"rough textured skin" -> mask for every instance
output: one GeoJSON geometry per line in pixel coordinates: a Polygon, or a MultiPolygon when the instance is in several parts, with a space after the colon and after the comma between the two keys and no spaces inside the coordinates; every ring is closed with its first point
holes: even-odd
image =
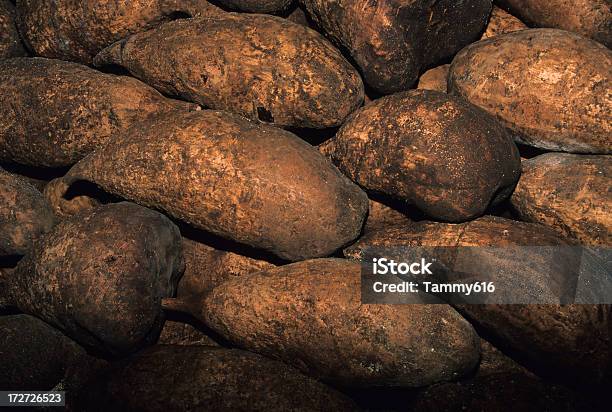
{"type": "Polygon", "coordinates": [[[523,173],[516,190],[511,199],[512,204],[522,219],[543,224],[553,229],[564,236],[578,239],[582,244],[612,246],[612,206],[610,202],[612,198],[612,156],[590,156],[555,153],[549,153],[523,161],[523,173]]]}
{"type": "Polygon", "coordinates": [[[321,146],[321,150],[352,180],[369,191],[380,192],[410,203],[434,218],[451,221],[462,221],[482,215],[487,208],[509,196],[520,174],[520,159],[518,150],[503,127],[485,113],[457,98],[440,92],[415,90],[381,98],[359,110],[347,121],[335,136],[321,146]]]}
{"type": "Polygon", "coordinates": [[[291,21],[297,24],[310,27],[310,23],[306,14],[303,8],[299,6],[298,6],[290,13],[288,14],[286,18],[291,21]]]}
{"type": "Polygon", "coordinates": [[[251,119],[280,126],[320,128],[339,126],[349,114],[362,104],[364,96],[363,83],[357,72],[325,38],[314,30],[279,17],[263,15],[228,13],[216,18],[183,20],[167,23],[154,30],[132,36],[107,48],[96,57],[95,64],[101,66],[112,64],[124,67],[133,75],[166,94],[197,103],[209,108],[233,112],[251,119]]]}
{"type": "Polygon", "coordinates": [[[255,13],[263,13],[268,14],[281,12],[288,9],[291,4],[293,4],[293,0],[218,0],[218,4],[225,6],[233,10],[255,13]]]}
{"type": "Polygon", "coordinates": [[[489,342],[481,338],[481,360],[475,377],[485,377],[501,373],[520,373],[533,376],[528,370],[503,353],[497,348],[489,342]]]}
{"type": "Polygon", "coordinates": [[[529,24],[540,27],[548,27],[562,29],[574,32],[593,39],[607,46],[612,48],[612,3],[608,0],[495,0],[499,5],[508,9],[514,14],[529,24]]]}
{"type": "Polygon", "coordinates": [[[15,6],[8,0],[0,0],[0,59],[15,57],[25,56],[27,53],[21,41],[15,22],[15,6]]]}
{"type": "Polygon", "coordinates": [[[85,354],[84,350],[60,332],[37,318],[27,315],[11,315],[7,316],[0,316],[0,349],[0,386],[5,390],[49,390],[55,387],[64,377],[71,363],[85,354]]]}
{"type": "Polygon", "coordinates": [[[22,178],[7,172],[0,168],[0,256],[17,255],[24,255],[30,248],[33,241],[41,235],[51,230],[55,223],[55,218],[50,206],[39,191],[22,178]]]}
{"type": "Polygon", "coordinates": [[[468,46],[455,57],[451,66],[448,83],[449,91],[464,98],[494,115],[512,131],[516,140],[535,147],[552,150],[581,153],[611,153],[612,115],[612,51],[595,42],[572,33],[553,29],[529,29],[497,36],[468,46]]]}
{"type": "Polygon", "coordinates": [[[184,411],[351,411],[358,409],[353,402],[338,392],[301,374],[296,370],[277,361],[270,360],[255,354],[235,349],[210,348],[199,346],[158,346],[146,350],[108,373],[108,376],[93,382],[81,392],[85,395],[81,401],[87,411],[134,410],[151,412],[184,411]]]}
{"type": "Polygon", "coordinates": [[[481,39],[485,39],[506,33],[527,29],[528,28],[522,21],[498,7],[494,6],[486,29],[481,39]]]}
{"type": "Polygon", "coordinates": [[[167,320],[165,323],[157,342],[158,345],[173,345],[196,346],[209,346],[218,347],[219,345],[215,341],[193,326],[189,324],[178,321],[167,320]]]}
{"type": "Polygon", "coordinates": [[[463,382],[437,384],[430,387],[418,395],[410,405],[410,410],[422,412],[437,412],[441,411],[450,412],[481,411],[512,412],[539,412],[544,411],[567,412],[579,411],[578,404],[571,391],[564,387],[551,384],[536,378],[519,373],[497,373],[491,376],[479,377],[463,382]]]}
{"type": "MultiPolygon", "coordinates": [[[[575,382],[586,381],[597,381],[612,371],[612,305],[577,305],[458,305],[457,309],[494,338],[492,342],[537,373],[555,379],[575,382]]],[[[345,250],[345,256],[359,259],[363,248],[369,246],[489,246],[500,247],[518,245],[547,246],[574,244],[560,237],[553,231],[537,224],[520,222],[494,217],[486,217],[463,224],[449,224],[429,222],[420,222],[410,225],[381,231],[367,235],[355,245],[345,250]]]]}
{"type": "Polygon", "coordinates": [[[431,69],[425,72],[419,79],[417,87],[418,89],[439,91],[442,92],[447,92],[447,80],[450,67],[450,64],[446,64],[431,69]]]}
{"type": "Polygon", "coordinates": [[[93,209],[100,206],[101,202],[87,193],[81,193],[77,194],[73,197],[66,197],[67,193],[70,187],[63,178],[57,178],[50,181],[45,187],[43,191],[44,196],[56,216],[61,219],[70,217],[78,213],[93,209]]]}
{"type": "Polygon", "coordinates": [[[222,250],[218,250],[199,242],[183,238],[183,253],[186,267],[185,272],[179,283],[176,297],[188,307],[201,303],[202,299],[214,288],[228,279],[245,275],[254,272],[275,267],[275,265],[266,261],[254,259],[231,252],[222,250]]]}
{"type": "Polygon", "coordinates": [[[123,355],[138,349],[157,337],[163,324],[163,316],[160,299],[174,295],[178,278],[184,269],[178,228],[160,213],[129,203],[125,202],[101,207],[88,214],[81,214],[59,223],[52,232],[40,238],[30,253],[20,261],[14,274],[7,279],[12,303],[24,312],[34,315],[57,327],[74,340],[91,350],[104,355],[123,355]]]}
{"type": "Polygon", "coordinates": [[[389,94],[410,88],[416,81],[421,71],[453,55],[462,48],[478,38],[486,24],[492,6],[490,0],[395,0],[381,1],[359,0],[301,0],[312,18],[335,42],[345,48],[359,67],[367,84],[380,93],[389,94]]]}
{"type": "Polygon", "coordinates": [[[367,196],[345,177],[314,148],[294,135],[281,129],[255,123],[235,115],[214,111],[196,111],[163,115],[150,122],[138,125],[126,133],[125,138],[110,142],[100,151],[95,152],[73,167],[64,178],[68,185],[80,180],[94,182],[108,192],[150,207],[159,209],[196,227],[226,238],[269,251],[284,259],[295,260],[329,255],[358,237],[368,208],[367,196]]]}
{"type": "Polygon", "coordinates": [[[193,308],[194,314],[227,339],[240,347],[284,361],[319,379],[347,386],[421,386],[462,376],[476,367],[479,356],[478,337],[469,324],[448,305],[362,305],[360,301],[360,264],[337,258],[305,261],[231,279],[217,287],[207,296],[200,308],[193,308]]]}
{"type": "Polygon", "coordinates": [[[105,47],[131,34],[150,29],[164,22],[178,18],[214,15],[223,12],[204,0],[54,0],[18,0],[17,7],[19,28],[30,49],[40,56],[90,64],[97,53],[105,47]]]}
{"type": "Polygon", "coordinates": [[[155,90],[135,79],[105,74],[79,64],[43,58],[17,58],[0,60],[0,145],[0,160],[30,165],[55,167],[72,165],[93,150],[101,146],[107,141],[124,132],[128,126],[146,119],[152,114],[181,107],[188,108],[197,107],[188,103],[167,99],[155,90]]]}
{"type": "Polygon", "coordinates": [[[410,223],[411,219],[403,213],[388,206],[380,202],[369,199],[369,212],[364,229],[365,233],[378,230],[388,226],[396,226],[410,223]]]}

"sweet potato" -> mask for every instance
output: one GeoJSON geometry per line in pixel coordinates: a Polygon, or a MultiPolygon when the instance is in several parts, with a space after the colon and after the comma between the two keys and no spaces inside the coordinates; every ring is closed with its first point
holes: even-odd
{"type": "Polygon", "coordinates": [[[417,85],[417,89],[427,90],[431,90],[443,92],[447,92],[447,79],[450,66],[449,64],[445,64],[431,69],[422,74],[417,85]]]}
{"type": "Polygon", "coordinates": [[[158,345],[173,345],[196,346],[220,346],[214,340],[190,324],[179,321],[167,320],[165,323],[157,342],[158,345]]]}
{"type": "Polygon", "coordinates": [[[612,198],[612,156],[592,156],[550,153],[523,161],[523,173],[516,190],[511,199],[512,204],[522,219],[546,225],[564,236],[575,238],[584,244],[608,246],[612,245],[612,206],[610,202],[612,198]]]}
{"type": "Polygon", "coordinates": [[[498,7],[494,6],[488,23],[485,31],[481,39],[485,39],[506,33],[527,29],[527,26],[517,18],[498,7]]]}
{"type": "Polygon", "coordinates": [[[497,0],[497,3],[506,8],[526,22],[534,26],[556,28],[574,32],[593,39],[607,46],[612,48],[612,3],[608,0],[497,0]]]}
{"type": "Polygon", "coordinates": [[[352,58],[360,68],[366,83],[379,93],[388,94],[408,89],[415,83],[421,71],[453,55],[463,47],[477,39],[485,26],[491,9],[491,0],[473,0],[459,2],[455,0],[430,1],[426,0],[397,0],[382,2],[372,2],[365,0],[302,0],[304,5],[313,20],[338,44],[347,49],[352,58]]]}
{"type": "Polygon", "coordinates": [[[373,231],[379,230],[389,225],[396,225],[394,226],[411,223],[411,219],[405,214],[381,202],[370,200],[369,203],[369,212],[364,229],[365,234],[366,233],[373,231]]]}
{"type": "Polygon", "coordinates": [[[362,104],[364,96],[363,85],[358,73],[326,39],[314,30],[279,17],[261,15],[229,13],[215,18],[174,21],[147,32],[134,35],[103,50],[93,61],[97,66],[118,65],[125,68],[133,75],[164,93],[214,109],[230,111],[251,119],[284,127],[328,128],[340,125],[349,114],[362,104]]]}
{"type": "MultiPolygon", "coordinates": [[[[231,279],[214,288],[200,304],[186,309],[226,339],[240,347],[284,361],[319,379],[347,386],[420,386],[458,377],[472,370],[478,362],[479,352],[478,337],[468,323],[448,305],[362,305],[360,299],[360,265],[341,259],[320,259],[296,263],[231,279]]],[[[172,298],[164,301],[172,305],[172,298]]]]}
{"type": "MultiPolygon", "coordinates": [[[[569,381],[573,383],[599,381],[612,371],[612,305],[575,305],[456,305],[457,310],[492,336],[492,342],[537,373],[558,380],[569,381]]],[[[494,217],[484,217],[471,222],[460,224],[451,224],[428,222],[420,222],[384,230],[367,235],[355,245],[345,250],[345,256],[361,260],[364,247],[426,246],[489,246],[502,248],[506,246],[568,246],[574,243],[560,237],[553,231],[537,224],[520,222],[494,217]]],[[[525,259],[528,264],[527,270],[537,277],[537,255],[533,259],[525,259]]],[[[499,268],[504,268],[495,261],[499,268]]]]}
{"type": "Polygon", "coordinates": [[[93,381],[83,389],[79,404],[88,411],[129,410],[157,412],[185,410],[192,411],[258,411],[269,410],[292,411],[350,411],[358,409],[353,402],[338,392],[301,374],[296,370],[286,365],[246,351],[198,346],[157,346],[140,353],[123,365],[119,365],[105,376],[93,381]]]}
{"type": "Polygon", "coordinates": [[[483,214],[486,209],[509,196],[520,174],[520,157],[516,147],[503,127],[485,113],[457,98],[440,92],[415,90],[381,98],[359,110],[344,124],[335,137],[324,143],[320,148],[348,177],[369,191],[380,192],[410,203],[434,218],[451,221],[468,220],[483,214]]]}
{"type": "Polygon", "coordinates": [[[190,305],[198,303],[214,288],[225,281],[231,278],[266,269],[272,269],[275,265],[266,261],[247,257],[233,252],[215,249],[203,243],[185,238],[183,238],[183,251],[185,262],[185,272],[179,283],[176,298],[190,305]]]}
{"type": "Polygon", "coordinates": [[[295,260],[328,255],[355,239],[359,235],[368,207],[366,195],[343,175],[310,145],[287,131],[249,121],[236,115],[215,111],[181,112],[157,116],[150,122],[138,124],[121,138],[108,143],[103,150],[97,151],[74,166],[63,179],[67,185],[83,180],[95,183],[107,191],[146,206],[159,209],[196,227],[226,238],[269,251],[284,259],[295,260]]]}
{"type": "Polygon", "coordinates": [[[22,178],[7,172],[0,168],[0,256],[23,255],[29,250],[33,241],[41,235],[51,230],[56,221],[50,206],[39,191],[22,178]]]}
{"type": "Polygon", "coordinates": [[[15,19],[15,6],[8,0],[0,0],[0,59],[15,57],[26,56],[27,53],[23,45],[16,26],[15,19]]]}
{"type": "Polygon", "coordinates": [[[86,355],[85,350],[53,327],[34,317],[27,315],[0,316],[0,350],[0,387],[4,390],[50,390],[63,380],[70,366],[86,355]]]}
{"type": "Polygon", "coordinates": [[[165,98],[152,88],[132,78],[104,74],[79,64],[43,58],[17,58],[0,60],[0,147],[0,160],[30,165],[55,167],[72,165],[94,149],[100,147],[108,140],[123,133],[129,125],[148,118],[152,114],[180,107],[195,109],[195,105],[165,98]]]}
{"type": "Polygon", "coordinates": [[[26,42],[37,55],[45,57],[91,64],[93,57],[105,47],[133,33],[148,30],[164,22],[178,18],[212,15],[223,12],[204,0],[134,0],[126,1],[104,0],[19,0],[17,4],[18,20],[19,26],[26,42]]]}
{"type": "Polygon", "coordinates": [[[51,232],[41,237],[29,254],[20,261],[15,272],[6,278],[11,303],[26,313],[34,315],[55,326],[84,347],[105,356],[121,356],[140,348],[157,337],[163,324],[163,313],[160,305],[161,299],[174,295],[178,278],[184,269],[178,228],[160,213],[129,203],[124,202],[105,206],[60,222],[51,232]]]}
{"type": "Polygon", "coordinates": [[[516,140],[531,146],[550,150],[583,153],[611,153],[612,115],[612,98],[610,94],[612,74],[612,51],[600,44],[572,33],[553,29],[529,29],[501,35],[472,44],[461,51],[453,60],[448,79],[449,92],[462,97],[497,117],[513,134],[516,140]]]}
{"type": "Polygon", "coordinates": [[[262,13],[269,14],[282,12],[288,9],[293,4],[293,0],[218,0],[218,3],[232,10],[236,10],[254,13],[262,13]]]}

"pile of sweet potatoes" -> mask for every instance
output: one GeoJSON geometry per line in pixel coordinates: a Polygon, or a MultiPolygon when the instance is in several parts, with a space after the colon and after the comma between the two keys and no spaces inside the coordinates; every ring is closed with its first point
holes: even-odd
{"type": "MultiPolygon", "coordinates": [[[[612,9],[609,1],[364,0],[149,0],[0,0],[0,391],[65,390],[67,410],[189,411],[280,410],[454,410],[609,410],[607,386],[612,384],[612,303],[529,305],[435,303],[423,292],[413,304],[363,304],[361,297],[361,269],[368,250],[403,247],[597,247],[605,253],[612,243],[612,9]]],[[[482,252],[478,258],[506,282],[533,283],[545,294],[554,289],[547,265],[536,252],[515,258],[482,252]],[[529,267],[516,275],[518,263],[529,267]]]]}

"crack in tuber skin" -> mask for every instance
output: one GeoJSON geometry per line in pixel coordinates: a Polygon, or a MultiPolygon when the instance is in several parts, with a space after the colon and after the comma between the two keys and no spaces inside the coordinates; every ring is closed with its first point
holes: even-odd
{"type": "Polygon", "coordinates": [[[197,228],[250,246],[268,251],[283,259],[298,260],[329,255],[358,237],[368,209],[368,197],[310,145],[287,131],[249,121],[236,115],[215,111],[202,110],[194,112],[183,111],[161,115],[149,122],[143,122],[75,165],[63,179],[67,187],[78,181],[85,180],[96,184],[107,192],[152,208],[158,209],[197,228]]]}
{"type": "Polygon", "coordinates": [[[106,0],[17,0],[18,26],[26,44],[36,55],[86,64],[91,64],[95,55],[104,48],[128,35],[152,29],[162,23],[179,18],[206,16],[221,14],[223,11],[204,0],[132,0],[126,1],[106,0]]]}
{"type": "Polygon", "coordinates": [[[30,253],[20,261],[15,271],[5,277],[10,303],[24,312],[38,317],[53,325],[90,351],[108,357],[124,356],[154,341],[164,323],[160,299],[175,295],[177,281],[184,269],[179,230],[171,221],[161,214],[134,204],[124,202],[104,206],[60,222],[53,230],[39,239],[30,253]]]}
{"type": "Polygon", "coordinates": [[[150,31],[131,36],[106,48],[94,60],[95,66],[117,65],[126,69],[135,77],[154,87],[165,94],[197,103],[207,108],[232,112],[251,119],[278,126],[322,129],[341,125],[347,116],[362,104],[364,97],[364,87],[359,74],[325,38],[314,30],[279,17],[251,14],[227,13],[221,16],[170,22],[150,31]]]}
{"type": "Polygon", "coordinates": [[[198,303],[192,303],[181,308],[203,322],[230,342],[240,347],[286,362],[323,381],[350,387],[387,386],[415,387],[457,378],[470,372],[477,364],[479,357],[479,340],[472,327],[448,305],[362,305],[360,299],[360,264],[341,259],[316,259],[256,272],[231,279],[217,286],[198,303]]]}

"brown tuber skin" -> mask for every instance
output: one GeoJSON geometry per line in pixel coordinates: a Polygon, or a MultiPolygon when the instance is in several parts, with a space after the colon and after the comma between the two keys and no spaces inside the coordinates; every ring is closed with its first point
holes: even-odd
{"type": "Polygon", "coordinates": [[[25,255],[36,238],[52,229],[56,221],[50,206],[41,193],[24,179],[20,177],[7,172],[0,168],[0,256],[25,255]]]}
{"type": "Polygon", "coordinates": [[[380,94],[388,94],[409,89],[416,81],[421,71],[453,55],[463,47],[476,40],[485,26],[491,10],[491,0],[481,0],[459,1],[453,0],[430,1],[422,0],[393,0],[381,2],[371,2],[367,0],[303,0],[302,2],[313,20],[338,44],[347,49],[352,58],[360,68],[366,83],[380,94]]]}
{"type": "Polygon", "coordinates": [[[612,3],[608,0],[495,0],[500,6],[509,9],[512,13],[531,25],[539,27],[548,27],[561,29],[574,32],[593,39],[607,46],[612,48],[612,3]]]}
{"type": "Polygon", "coordinates": [[[359,110],[344,124],[335,137],[324,143],[320,148],[347,176],[367,190],[386,194],[410,203],[434,218],[449,221],[464,221],[482,215],[487,208],[509,196],[520,174],[520,157],[516,147],[503,127],[485,113],[455,97],[433,91],[415,90],[381,98],[359,110]]]}
{"type": "Polygon", "coordinates": [[[180,112],[160,116],[153,121],[137,125],[122,138],[108,143],[103,150],[97,151],[73,167],[64,178],[68,186],[81,180],[93,182],[108,192],[149,207],[161,210],[198,228],[232,240],[271,252],[283,259],[298,260],[329,255],[359,236],[368,207],[367,196],[311,146],[294,135],[281,129],[259,124],[228,113],[204,110],[193,112],[180,112]]]}
{"type": "Polygon", "coordinates": [[[577,239],[583,244],[607,246],[612,245],[612,210],[610,204],[612,196],[612,156],[590,156],[555,153],[550,153],[523,161],[523,174],[511,199],[512,204],[523,220],[540,223],[549,227],[564,236],[577,239]]]}
{"type": "Polygon", "coordinates": [[[218,4],[229,8],[233,10],[238,10],[240,11],[253,13],[272,14],[282,12],[288,9],[293,4],[293,0],[218,0],[218,4]]]}
{"type": "Polygon", "coordinates": [[[447,80],[450,67],[449,63],[434,68],[429,70],[422,74],[417,85],[417,88],[423,90],[430,90],[442,92],[447,93],[447,80]]]}
{"type": "Polygon", "coordinates": [[[146,119],[153,114],[179,108],[196,109],[196,105],[167,99],[152,88],[132,78],[105,74],[79,64],[43,58],[18,58],[0,60],[0,86],[3,92],[0,96],[0,160],[35,166],[59,167],[72,165],[95,149],[101,147],[106,141],[124,133],[130,125],[146,119]]]}
{"type": "Polygon", "coordinates": [[[76,372],[73,368],[85,360],[86,356],[85,350],[56,329],[35,317],[27,315],[0,316],[0,358],[0,387],[4,390],[27,391],[38,390],[43,391],[52,389],[63,380],[70,373],[76,372]]]}
{"type": "Polygon", "coordinates": [[[131,0],[127,1],[107,0],[17,0],[18,21],[20,30],[31,50],[40,56],[78,62],[85,64],[91,64],[94,56],[105,47],[131,34],[151,29],[164,22],[178,18],[215,15],[224,12],[204,0],[131,0]]]}
{"type": "Polygon", "coordinates": [[[157,345],[170,345],[193,346],[208,346],[217,347],[220,345],[201,331],[190,324],[179,321],[166,320],[164,326],[157,341],[157,345]]]}
{"type": "Polygon", "coordinates": [[[610,94],[612,74],[612,51],[593,41],[565,31],[550,29],[529,29],[501,35],[468,46],[455,57],[451,66],[448,83],[449,92],[459,96],[495,116],[512,132],[515,139],[521,143],[547,150],[581,153],[612,153],[611,137],[612,131],[612,98],[610,94]]]}
{"type": "Polygon", "coordinates": [[[184,270],[179,230],[173,223],[160,213],[129,203],[124,202],[105,206],[60,222],[51,232],[40,238],[30,253],[20,261],[15,272],[6,277],[11,304],[24,312],[38,317],[55,326],[67,335],[88,349],[105,356],[121,356],[139,349],[156,338],[163,324],[161,299],[175,295],[177,280],[184,270]]]}
{"type": "Polygon", "coordinates": [[[344,386],[421,386],[440,381],[454,379],[471,371],[477,365],[479,354],[478,337],[469,324],[447,305],[362,305],[360,299],[360,265],[346,260],[338,259],[317,259],[284,266],[231,279],[213,289],[200,305],[189,308],[191,313],[226,339],[240,347],[286,362],[319,379],[344,386]]]}
{"type": "Polygon", "coordinates": [[[506,33],[527,29],[527,26],[517,18],[498,7],[494,6],[487,26],[481,40],[489,38],[506,33]]]}
{"type": "MultiPolygon", "coordinates": [[[[496,345],[537,373],[555,380],[562,380],[579,383],[598,381],[611,372],[612,358],[612,305],[457,305],[458,310],[494,338],[496,345]]],[[[368,234],[356,244],[345,250],[345,256],[360,260],[363,248],[370,247],[424,246],[429,247],[444,246],[488,246],[502,248],[508,246],[562,246],[575,244],[558,236],[555,232],[540,225],[487,216],[467,223],[459,224],[450,224],[430,222],[420,222],[368,234]]]]}
{"type": "Polygon", "coordinates": [[[202,243],[183,237],[183,253],[185,261],[185,271],[179,283],[176,298],[189,308],[198,303],[215,287],[232,278],[275,267],[275,265],[266,261],[251,258],[227,251],[215,249],[202,243]]]}
{"type": "Polygon", "coordinates": [[[123,365],[119,365],[104,376],[93,381],[81,391],[82,396],[77,404],[89,411],[125,410],[155,412],[178,411],[297,411],[354,411],[358,409],[349,398],[301,374],[296,370],[280,362],[268,359],[252,353],[235,349],[212,348],[199,346],[156,346],[138,354],[123,365]]]}
{"type": "Polygon", "coordinates": [[[118,65],[128,70],[131,74],[166,94],[197,103],[208,108],[233,112],[248,118],[282,127],[323,128],[339,126],[349,114],[362,104],[364,97],[363,83],[357,72],[325,38],[314,30],[279,17],[263,15],[228,13],[215,18],[174,21],[147,32],[134,35],[107,48],[98,55],[94,62],[97,66],[118,65]]]}
{"type": "Polygon", "coordinates": [[[369,202],[369,212],[364,229],[364,233],[379,230],[388,226],[394,226],[411,223],[411,219],[407,215],[384,204],[370,199],[369,202]]]}
{"type": "Polygon", "coordinates": [[[16,57],[26,56],[27,52],[23,45],[18,32],[15,21],[15,6],[8,0],[0,0],[0,59],[16,57]]]}

